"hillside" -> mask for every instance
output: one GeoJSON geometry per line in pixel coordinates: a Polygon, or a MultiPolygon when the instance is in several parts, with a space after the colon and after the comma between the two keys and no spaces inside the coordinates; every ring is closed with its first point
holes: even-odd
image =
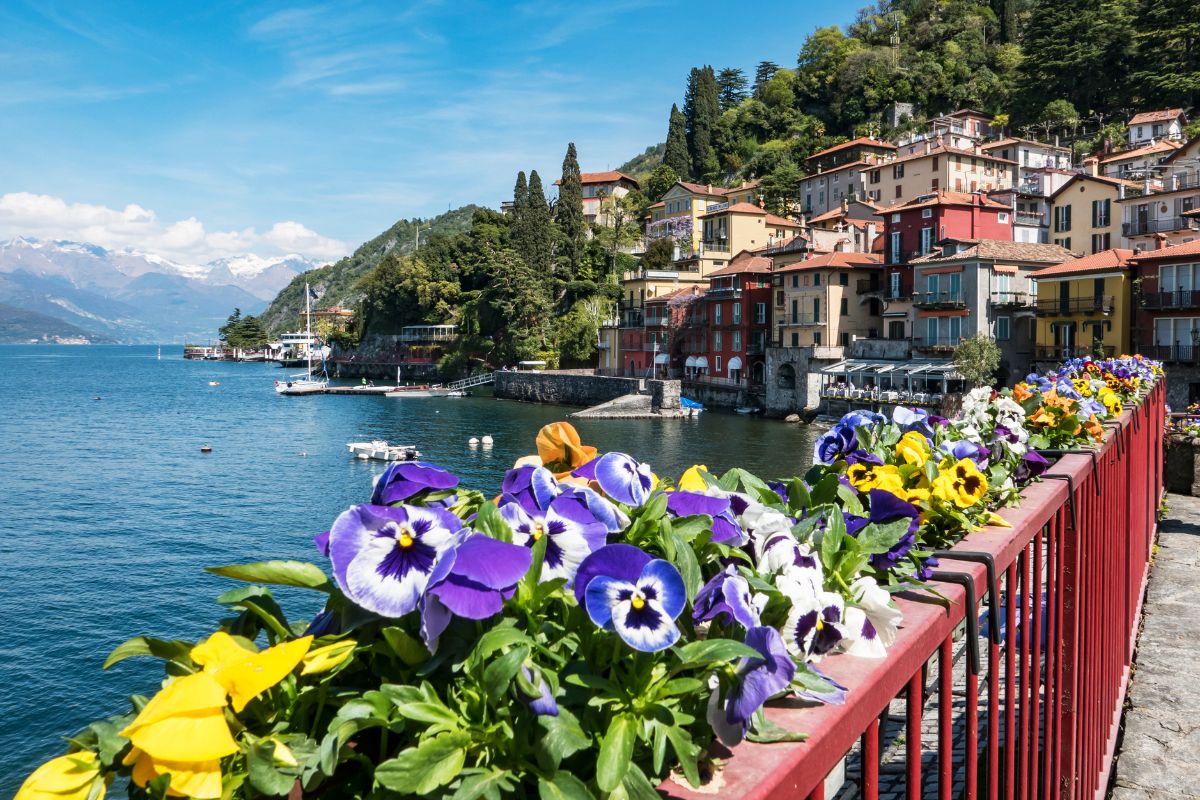
{"type": "Polygon", "coordinates": [[[662,163],[663,156],[665,149],[665,143],[660,143],[649,147],[642,153],[632,158],[618,167],[617,171],[635,178],[644,183],[644,179],[657,167],[662,163]]]}
{"type": "Polygon", "coordinates": [[[6,304],[0,303],[0,344],[43,342],[50,343],[64,339],[85,340],[94,343],[104,343],[114,341],[110,337],[100,336],[52,316],[6,304]]]}
{"type": "Polygon", "coordinates": [[[472,216],[480,206],[468,205],[444,213],[431,219],[402,219],[387,230],[358,247],[353,254],[334,263],[297,276],[278,294],[260,317],[269,331],[275,334],[294,328],[304,308],[304,285],[307,281],[318,299],[314,302],[321,307],[339,306],[356,308],[363,296],[358,284],[380,261],[385,255],[393,250],[403,255],[413,253],[418,232],[423,243],[435,236],[460,234],[470,229],[472,216]]]}

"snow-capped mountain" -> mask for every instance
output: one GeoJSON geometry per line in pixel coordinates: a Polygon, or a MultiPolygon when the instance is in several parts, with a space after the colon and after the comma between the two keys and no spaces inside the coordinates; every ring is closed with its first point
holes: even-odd
{"type": "Polygon", "coordinates": [[[93,244],[22,237],[0,242],[0,303],[62,320],[97,335],[127,341],[174,341],[186,338],[209,339],[235,306],[245,313],[257,313],[298,274],[321,264],[295,255],[270,258],[250,254],[230,257],[199,265],[179,263],[158,255],[134,250],[108,250],[93,244]]]}

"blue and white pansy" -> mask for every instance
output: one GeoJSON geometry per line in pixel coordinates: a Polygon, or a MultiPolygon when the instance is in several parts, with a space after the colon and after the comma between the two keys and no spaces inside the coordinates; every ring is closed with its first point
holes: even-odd
{"type": "Polygon", "coordinates": [[[649,465],[641,463],[626,454],[614,452],[605,454],[597,459],[594,473],[596,481],[608,497],[620,503],[634,507],[639,507],[644,504],[650,495],[653,485],[653,478],[649,465]]]}
{"type": "Polygon", "coordinates": [[[523,467],[509,472],[498,511],[512,530],[513,543],[532,547],[545,536],[548,540],[541,575],[543,581],[561,578],[570,583],[584,558],[605,543],[609,528],[591,511],[582,495],[560,491],[560,486],[549,471],[541,467],[523,467]]]}
{"type": "Polygon", "coordinates": [[[681,634],[675,621],[682,612],[687,601],[684,583],[679,571],[668,561],[652,558],[637,547],[617,544],[604,547],[591,554],[581,565],[575,591],[593,622],[599,627],[616,632],[625,643],[637,650],[647,652],[663,650],[676,642],[681,634]]]}
{"type": "Polygon", "coordinates": [[[440,559],[453,554],[454,547],[466,536],[461,521],[453,513],[437,507],[357,505],[342,513],[331,526],[329,538],[329,553],[336,582],[346,596],[360,607],[385,617],[397,618],[415,610],[440,559]]]}

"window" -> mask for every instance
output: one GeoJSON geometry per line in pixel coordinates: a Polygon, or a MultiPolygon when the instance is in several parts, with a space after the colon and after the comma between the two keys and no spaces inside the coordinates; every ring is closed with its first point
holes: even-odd
{"type": "Polygon", "coordinates": [[[1110,248],[1111,234],[1107,232],[1102,234],[1092,234],[1091,239],[1092,253],[1097,253],[1110,248]]]}
{"type": "Polygon", "coordinates": [[[813,298],[813,322],[818,323],[820,322],[820,307],[821,303],[820,298],[813,298]]]}
{"type": "Polygon", "coordinates": [[[714,373],[719,375],[722,370],[722,357],[718,355],[715,358],[715,368],[714,373]]]}
{"type": "Polygon", "coordinates": [[[870,177],[870,184],[876,184],[880,182],[881,178],[879,169],[871,170],[870,177]]]}
{"type": "Polygon", "coordinates": [[[775,302],[776,306],[783,306],[785,302],[785,295],[783,290],[777,290],[775,302]]]}
{"type": "Polygon", "coordinates": [[[741,323],[742,311],[742,303],[734,303],[732,306],[732,324],[736,325],[741,323]]]}
{"type": "Polygon", "coordinates": [[[791,347],[799,347],[799,336],[798,332],[791,332],[791,347]]]}
{"type": "Polygon", "coordinates": [[[842,298],[840,301],[840,316],[848,316],[849,313],[848,298],[842,298]]]}
{"type": "Polygon", "coordinates": [[[936,274],[926,275],[926,292],[932,296],[936,297],[939,292],[940,286],[940,275],[936,274]]]}
{"type": "Polygon", "coordinates": [[[1007,301],[1011,298],[1010,285],[1010,280],[1011,276],[1008,274],[997,274],[997,292],[1001,301],[1007,301]]]}
{"type": "Polygon", "coordinates": [[[888,339],[897,340],[905,338],[905,323],[902,321],[894,320],[889,322],[888,333],[888,339]]]}
{"type": "Polygon", "coordinates": [[[839,272],[839,285],[847,288],[849,281],[849,276],[847,272],[839,272]]]}
{"type": "Polygon", "coordinates": [[[1010,325],[1011,321],[1009,317],[998,317],[996,320],[996,339],[1002,341],[1010,339],[1011,334],[1010,329],[1010,325]]]}
{"type": "Polygon", "coordinates": [[[948,275],[949,281],[949,290],[950,298],[956,300],[961,299],[961,283],[962,273],[951,273],[948,275]]]}
{"type": "Polygon", "coordinates": [[[800,284],[799,278],[801,278],[797,272],[792,275],[792,288],[799,288],[800,284]]]}
{"type": "Polygon", "coordinates": [[[933,229],[930,227],[921,228],[920,241],[920,250],[922,255],[930,253],[932,249],[932,241],[933,229]]]}
{"type": "Polygon", "coordinates": [[[1111,199],[1105,199],[1092,201],[1092,227],[1107,227],[1111,222],[1111,199]]]}
{"type": "Polygon", "coordinates": [[[936,344],[938,337],[938,318],[934,317],[929,317],[927,320],[927,344],[936,344]]]}
{"type": "Polygon", "coordinates": [[[742,337],[740,331],[734,331],[731,338],[732,350],[734,352],[741,352],[742,348],[742,337]]]}
{"type": "Polygon", "coordinates": [[[821,286],[821,273],[817,272],[813,276],[813,286],[821,286]]]}
{"type": "Polygon", "coordinates": [[[713,314],[714,323],[718,325],[722,323],[722,304],[719,303],[714,305],[714,316],[713,314]]]}
{"type": "Polygon", "coordinates": [[[850,334],[847,332],[841,332],[839,336],[841,346],[846,347],[850,346],[850,334]]]}
{"type": "MultiPolygon", "coordinates": [[[[720,331],[713,331],[713,349],[716,353],[723,349],[722,332],[720,331]]],[[[718,372],[720,368],[718,364],[718,372]]]]}
{"type": "Polygon", "coordinates": [[[939,190],[940,183],[939,178],[934,177],[931,182],[931,191],[936,192],[939,190]]]}
{"type": "Polygon", "coordinates": [[[1000,224],[1007,224],[1009,221],[1009,216],[1008,212],[998,212],[997,219],[1000,224]]]}
{"type": "Polygon", "coordinates": [[[816,346],[821,346],[822,342],[822,333],[819,331],[814,331],[813,336],[813,344],[816,346]]]}
{"type": "Polygon", "coordinates": [[[1054,239],[1054,244],[1061,246],[1065,249],[1070,250],[1071,248],[1071,240],[1070,236],[1065,238],[1058,238],[1054,239]]]}
{"type": "Polygon", "coordinates": [[[895,179],[904,178],[904,164],[893,164],[893,178],[895,179]]]}
{"type": "Polygon", "coordinates": [[[894,299],[899,298],[901,293],[901,276],[899,272],[894,272],[889,275],[889,298],[894,299]]]}
{"type": "Polygon", "coordinates": [[[898,199],[902,197],[902,185],[897,184],[895,188],[895,197],[898,199]]]}
{"type": "Polygon", "coordinates": [[[934,156],[932,159],[932,168],[935,172],[939,167],[939,156],[934,156]]]}
{"type": "Polygon", "coordinates": [[[767,320],[767,304],[761,302],[755,304],[754,322],[757,324],[765,324],[767,320]]]}
{"type": "Polygon", "coordinates": [[[926,208],[922,209],[922,213],[921,215],[923,219],[928,219],[932,218],[932,210],[931,206],[926,208]]]}
{"type": "Polygon", "coordinates": [[[1054,229],[1057,233],[1071,230],[1071,213],[1072,207],[1069,205],[1055,207],[1054,212],[1054,229]]]}

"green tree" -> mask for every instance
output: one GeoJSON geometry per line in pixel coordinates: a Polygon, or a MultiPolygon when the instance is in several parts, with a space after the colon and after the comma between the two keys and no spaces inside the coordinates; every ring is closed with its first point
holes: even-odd
{"type": "Polygon", "coordinates": [[[1134,19],[1136,52],[1131,83],[1139,88],[1146,102],[1162,106],[1175,105],[1193,107],[1200,103],[1200,12],[1194,0],[1140,0],[1134,19]]]}
{"type": "Polygon", "coordinates": [[[555,323],[555,337],[562,362],[585,364],[596,356],[600,324],[606,318],[611,302],[605,299],[593,297],[577,301],[566,314],[558,318],[555,323]]]}
{"type": "Polygon", "coordinates": [[[677,172],[669,165],[664,163],[655,169],[645,182],[645,193],[650,201],[657,202],[680,178],[677,172]]]}
{"type": "Polygon", "coordinates": [[[714,130],[720,115],[718,89],[712,67],[707,65],[701,68],[693,68],[690,73],[685,98],[684,113],[692,177],[698,180],[710,179],[719,171],[720,163],[713,144],[714,130]]]}
{"type": "Polygon", "coordinates": [[[268,343],[268,332],[260,319],[251,315],[242,316],[239,308],[235,308],[234,312],[227,318],[227,322],[219,330],[220,338],[230,346],[236,348],[246,350],[260,349],[268,343]]]}
{"type": "Polygon", "coordinates": [[[1000,349],[993,339],[979,335],[960,343],[953,353],[953,361],[957,371],[974,386],[983,386],[991,383],[1000,364],[1000,349]]]}
{"type": "Polygon", "coordinates": [[[482,294],[481,320],[480,331],[492,334],[493,349],[491,355],[494,363],[512,363],[523,360],[536,360],[548,350],[552,307],[544,276],[524,261],[516,251],[506,248],[491,255],[487,264],[488,283],[482,294]]]}
{"type": "Polygon", "coordinates": [[[685,179],[691,177],[691,166],[686,129],[686,118],[673,103],[671,110],[667,137],[663,159],[663,164],[673,170],[680,179],[685,179]]]}
{"type": "Polygon", "coordinates": [[[669,269],[673,261],[674,249],[674,240],[669,237],[661,237],[650,242],[642,257],[642,267],[647,270],[664,270],[669,269]]]}
{"type": "Polygon", "coordinates": [[[755,76],[753,92],[757,98],[760,94],[761,90],[774,76],[780,66],[774,62],[765,60],[758,63],[755,70],[755,76]]]}
{"type": "Polygon", "coordinates": [[[554,242],[557,232],[553,225],[552,215],[545,197],[540,177],[535,170],[530,173],[528,184],[524,187],[524,173],[518,175],[517,194],[514,198],[514,208],[511,238],[512,247],[526,264],[542,275],[551,277],[554,273],[554,242]]]}
{"type": "Polygon", "coordinates": [[[564,272],[569,278],[573,278],[578,274],[581,255],[587,231],[583,212],[581,174],[574,143],[569,143],[563,163],[557,203],[554,208],[554,219],[562,235],[562,250],[560,257],[564,263],[564,272]]]}
{"type": "Polygon", "coordinates": [[[767,209],[779,214],[786,214],[801,204],[800,183],[804,173],[789,159],[781,162],[774,170],[763,176],[760,187],[767,209]]]}
{"type": "Polygon", "coordinates": [[[806,39],[797,57],[796,90],[801,105],[812,113],[827,115],[831,106],[838,77],[849,55],[862,46],[858,40],[846,36],[838,26],[829,26],[818,29],[806,39]]]}
{"type": "Polygon", "coordinates": [[[742,70],[735,68],[723,68],[717,73],[716,78],[719,91],[720,110],[725,111],[738,105],[748,96],[748,84],[746,76],[742,70]]]}

